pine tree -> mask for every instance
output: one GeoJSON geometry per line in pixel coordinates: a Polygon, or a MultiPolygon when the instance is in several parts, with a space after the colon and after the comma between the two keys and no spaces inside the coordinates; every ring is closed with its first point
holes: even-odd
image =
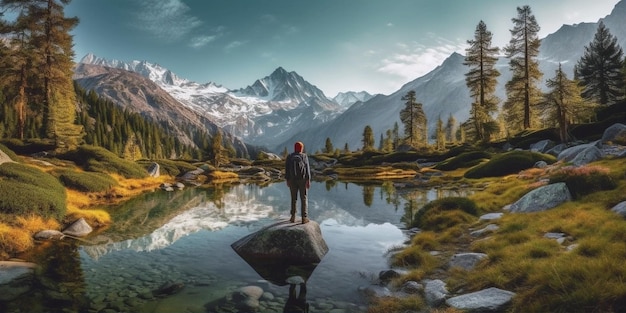
{"type": "Polygon", "coordinates": [[[442,119],[439,117],[437,122],[436,135],[436,148],[439,150],[443,150],[445,149],[446,141],[446,136],[442,119]]]}
{"type": "Polygon", "coordinates": [[[506,119],[510,128],[515,130],[532,128],[532,106],[539,102],[541,97],[541,92],[538,85],[542,76],[536,59],[539,52],[540,42],[537,34],[540,28],[528,5],[517,8],[518,16],[512,19],[514,25],[514,29],[510,30],[512,37],[509,43],[505,48],[506,57],[510,59],[509,64],[511,71],[513,74],[512,79],[506,83],[506,89],[507,99],[504,104],[506,119]]]}
{"type": "Polygon", "coordinates": [[[372,128],[368,125],[366,125],[364,129],[363,136],[363,150],[366,151],[373,150],[374,148],[375,141],[372,128]]]}
{"type": "Polygon", "coordinates": [[[546,84],[549,90],[544,96],[544,102],[542,106],[546,120],[550,123],[556,123],[559,130],[559,134],[561,142],[568,142],[570,138],[569,131],[569,125],[572,120],[583,117],[592,113],[592,108],[581,96],[581,89],[575,81],[568,79],[566,75],[562,70],[560,63],[559,67],[556,71],[554,78],[547,80],[546,84]]]}
{"type": "Polygon", "coordinates": [[[223,145],[223,139],[222,132],[218,129],[212,139],[211,150],[211,160],[214,166],[217,167],[228,162],[228,158],[227,155],[226,150],[223,145]]]}
{"type": "Polygon", "coordinates": [[[401,98],[405,103],[405,107],[400,112],[400,120],[404,126],[405,139],[408,144],[415,147],[420,146],[425,146],[427,141],[427,120],[421,104],[416,101],[416,95],[415,91],[411,90],[406,95],[401,98]]]}
{"type": "Polygon", "coordinates": [[[18,14],[16,21],[6,28],[12,35],[12,47],[21,51],[15,52],[13,69],[19,72],[15,86],[15,101],[18,114],[18,136],[24,136],[25,115],[23,111],[25,103],[40,103],[42,133],[45,137],[54,139],[58,150],[72,149],[80,142],[83,135],[82,127],[75,124],[76,110],[76,97],[73,86],[73,62],[72,37],[69,32],[78,24],[78,18],[65,18],[64,13],[64,5],[68,4],[70,0],[5,0],[0,3],[3,9],[14,11],[18,14]],[[28,90],[28,99],[23,95],[28,90]]]}
{"type": "Polygon", "coordinates": [[[493,123],[493,119],[492,115],[497,109],[498,104],[500,100],[495,96],[495,90],[497,83],[497,77],[501,75],[495,67],[499,50],[497,47],[492,47],[492,33],[488,31],[485,23],[481,20],[476,28],[473,40],[466,41],[470,46],[466,50],[466,56],[464,65],[469,66],[470,70],[465,74],[466,78],[466,83],[474,100],[471,111],[471,117],[475,130],[477,139],[481,141],[487,140],[490,134],[485,131],[489,128],[484,124],[493,123]]]}
{"type": "Polygon", "coordinates": [[[582,97],[588,100],[594,101],[602,105],[611,104],[621,100],[624,96],[624,87],[625,83],[624,78],[621,72],[623,64],[623,51],[617,42],[617,38],[613,36],[605,26],[603,22],[600,22],[596,33],[591,43],[586,47],[583,55],[577,64],[575,70],[577,80],[578,78],[583,89],[582,97]]]}
{"type": "Polygon", "coordinates": [[[458,126],[456,120],[452,114],[450,114],[446,124],[445,131],[446,129],[446,139],[453,144],[457,144],[457,132],[458,126]]]}
{"type": "Polygon", "coordinates": [[[327,136],[325,143],[325,152],[328,153],[333,153],[334,149],[333,145],[330,138],[328,137],[327,136]]]}

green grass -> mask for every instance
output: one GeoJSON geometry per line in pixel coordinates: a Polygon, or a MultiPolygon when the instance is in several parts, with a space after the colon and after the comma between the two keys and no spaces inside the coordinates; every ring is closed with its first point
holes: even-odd
{"type": "Polygon", "coordinates": [[[134,162],[122,159],[113,153],[103,148],[87,145],[83,145],[72,151],[70,151],[60,156],[58,158],[69,160],[74,162],[86,171],[106,173],[114,173],[119,174],[126,178],[142,178],[147,177],[148,173],[142,166],[134,162]]]}
{"type": "Polygon", "coordinates": [[[68,188],[83,192],[99,192],[106,191],[117,185],[117,181],[107,174],[94,172],[82,172],[66,169],[60,169],[52,172],[52,174],[56,176],[62,184],[68,188]]]}
{"type": "Polygon", "coordinates": [[[48,218],[55,218],[60,221],[66,212],[66,195],[64,187],[55,177],[36,168],[18,163],[5,163],[0,166],[0,211],[5,214],[27,215],[32,214],[48,218]]]}

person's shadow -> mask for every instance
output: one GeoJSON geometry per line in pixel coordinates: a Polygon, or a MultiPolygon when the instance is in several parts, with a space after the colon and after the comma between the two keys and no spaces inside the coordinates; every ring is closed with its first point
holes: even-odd
{"type": "Polygon", "coordinates": [[[306,284],[305,280],[299,276],[292,276],[287,279],[287,281],[290,285],[288,298],[282,313],[309,313],[309,305],[306,300],[306,292],[307,294],[306,284]],[[296,292],[296,289],[299,284],[300,288],[298,295],[296,292]]]}

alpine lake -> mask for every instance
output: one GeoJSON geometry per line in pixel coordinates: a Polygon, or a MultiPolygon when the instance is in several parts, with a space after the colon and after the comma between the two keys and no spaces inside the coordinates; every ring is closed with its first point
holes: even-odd
{"type": "MultiPolygon", "coordinates": [[[[230,246],[233,242],[264,227],[289,217],[289,191],[284,182],[262,186],[250,184],[204,188],[192,188],[171,192],[155,190],[108,209],[113,219],[112,225],[82,240],[65,239],[61,241],[40,243],[34,251],[20,257],[41,266],[25,293],[9,302],[0,303],[1,312],[242,312],[233,294],[245,286],[264,292],[256,304],[259,312],[282,312],[288,300],[290,284],[267,277],[278,277],[271,271],[285,272],[285,268],[263,269],[255,268],[242,259],[230,246]]],[[[360,289],[374,283],[380,271],[389,269],[389,251],[404,244],[410,236],[405,223],[426,203],[438,198],[452,196],[466,196],[469,191],[460,190],[397,188],[390,182],[374,184],[360,184],[332,181],[328,182],[313,182],[309,191],[309,217],[319,224],[329,250],[320,263],[294,271],[306,280],[306,300],[310,312],[367,312],[367,298],[360,289]]],[[[296,223],[299,218],[299,202],[296,223]]]]}

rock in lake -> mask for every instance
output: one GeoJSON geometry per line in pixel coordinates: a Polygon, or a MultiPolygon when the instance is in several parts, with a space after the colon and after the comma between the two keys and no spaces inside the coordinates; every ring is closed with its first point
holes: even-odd
{"type": "Polygon", "coordinates": [[[322,236],[320,228],[318,223],[312,220],[308,223],[304,224],[294,223],[284,220],[265,227],[256,232],[246,236],[233,243],[231,246],[244,260],[265,261],[275,261],[288,262],[292,264],[306,264],[319,263],[328,251],[328,247],[322,236]]]}

